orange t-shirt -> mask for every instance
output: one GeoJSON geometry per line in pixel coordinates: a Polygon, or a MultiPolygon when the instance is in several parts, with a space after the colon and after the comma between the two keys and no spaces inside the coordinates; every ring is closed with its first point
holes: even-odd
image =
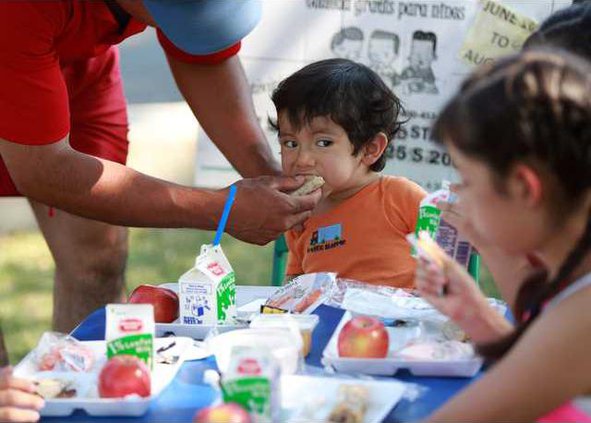
{"type": "Polygon", "coordinates": [[[285,234],[289,252],[287,275],[320,272],[336,272],[339,277],[375,284],[386,285],[403,288],[414,288],[415,259],[410,256],[410,246],[404,237],[415,230],[419,205],[426,193],[421,187],[405,178],[384,176],[377,181],[370,184],[329,212],[319,215],[314,215],[304,223],[304,230],[300,232],[291,229],[285,234]]]}

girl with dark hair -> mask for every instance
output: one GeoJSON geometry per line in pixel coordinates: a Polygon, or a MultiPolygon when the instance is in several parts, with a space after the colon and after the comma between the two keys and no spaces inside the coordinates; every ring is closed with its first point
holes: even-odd
{"type": "Polygon", "coordinates": [[[458,192],[466,218],[483,241],[517,257],[527,256],[540,266],[519,287],[514,309],[518,326],[514,328],[490,308],[465,271],[449,258],[440,267],[421,261],[417,266],[416,282],[421,294],[435,306],[454,320],[474,341],[485,358],[498,361],[484,376],[452,400],[432,416],[433,421],[534,421],[591,421],[591,417],[570,401],[576,399],[587,405],[591,389],[591,217],[591,64],[573,55],[533,50],[498,61],[491,67],[480,68],[463,85],[460,91],[443,110],[434,127],[434,138],[446,145],[462,179],[458,192]]]}

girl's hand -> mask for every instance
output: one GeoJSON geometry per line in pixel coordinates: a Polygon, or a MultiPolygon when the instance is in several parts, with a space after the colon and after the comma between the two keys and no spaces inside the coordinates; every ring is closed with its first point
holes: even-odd
{"type": "Polygon", "coordinates": [[[441,266],[436,263],[420,258],[417,263],[416,278],[416,286],[421,296],[434,306],[438,310],[452,320],[476,343],[493,341],[511,330],[510,324],[489,305],[487,300],[468,273],[456,262],[447,255],[442,254],[441,261],[441,266]]]}
{"type": "Polygon", "coordinates": [[[12,367],[0,368],[0,421],[5,422],[23,422],[38,421],[40,417],[39,412],[44,406],[44,401],[39,395],[35,394],[36,390],[35,385],[30,381],[23,379],[17,378],[12,375],[12,367]]]}

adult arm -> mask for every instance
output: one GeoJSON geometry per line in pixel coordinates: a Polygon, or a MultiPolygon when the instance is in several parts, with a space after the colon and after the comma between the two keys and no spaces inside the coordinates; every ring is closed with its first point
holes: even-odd
{"type": "Polygon", "coordinates": [[[221,62],[212,64],[188,63],[179,60],[167,53],[168,62],[180,90],[204,130],[224,155],[243,177],[251,177],[265,175],[278,175],[282,172],[274,157],[256,116],[249,86],[238,56],[235,55],[221,62]]]}
{"type": "MultiPolygon", "coordinates": [[[[84,154],[72,149],[67,139],[47,145],[28,146],[0,140],[0,153],[19,191],[28,197],[43,203],[55,206],[73,214],[118,225],[160,227],[184,227],[204,229],[214,229],[221,215],[226,196],[226,190],[210,190],[191,188],[173,184],[140,173],[119,164],[84,154]]],[[[306,219],[320,197],[318,192],[305,197],[295,198],[281,192],[295,189],[304,183],[303,178],[274,177],[261,178],[239,181],[235,204],[228,221],[227,232],[239,239],[253,243],[264,244],[277,238],[282,232],[306,219]]]]}
{"type": "Polygon", "coordinates": [[[588,311],[591,300],[591,289],[586,290],[564,300],[560,304],[544,313],[530,328],[507,355],[502,359],[481,378],[447,403],[430,417],[429,421],[440,422],[451,421],[489,422],[493,421],[532,422],[577,396],[590,394],[591,390],[589,350],[591,346],[591,315],[588,311]]]}

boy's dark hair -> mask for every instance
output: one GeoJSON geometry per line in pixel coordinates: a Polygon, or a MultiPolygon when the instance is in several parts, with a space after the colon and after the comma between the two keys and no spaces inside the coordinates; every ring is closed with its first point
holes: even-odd
{"type": "Polygon", "coordinates": [[[381,30],[374,30],[370,36],[370,40],[373,39],[381,39],[390,40],[394,41],[394,52],[398,55],[400,42],[399,37],[396,33],[389,32],[381,30]]]}
{"type": "Polygon", "coordinates": [[[530,35],[524,44],[523,48],[526,49],[534,47],[556,47],[563,48],[571,52],[579,55],[591,61],[591,2],[584,2],[559,10],[548,17],[533,34],[530,35]]]}
{"type": "MultiPolygon", "coordinates": [[[[402,107],[400,101],[375,72],[366,66],[346,59],[337,58],[319,61],[306,66],[279,83],[272,95],[272,100],[278,113],[286,112],[290,123],[298,130],[304,125],[310,123],[314,117],[327,117],[344,129],[354,147],[353,155],[358,154],[362,147],[373,139],[381,131],[386,135],[389,145],[402,124],[398,119],[402,107]]],[[[384,154],[369,168],[373,171],[378,172],[385,168],[386,158],[384,154]]],[[[278,122],[269,119],[270,125],[279,131],[278,122]]]]}
{"type": "Polygon", "coordinates": [[[345,27],[338,32],[333,35],[331,42],[331,49],[333,49],[338,45],[342,44],[344,40],[348,39],[356,41],[363,41],[364,38],[363,33],[358,27],[345,27]]]}
{"type": "Polygon", "coordinates": [[[431,32],[426,32],[418,30],[420,31],[414,31],[412,38],[413,40],[422,41],[429,41],[432,43],[433,51],[433,55],[436,56],[437,37],[435,33],[431,32]]]}

